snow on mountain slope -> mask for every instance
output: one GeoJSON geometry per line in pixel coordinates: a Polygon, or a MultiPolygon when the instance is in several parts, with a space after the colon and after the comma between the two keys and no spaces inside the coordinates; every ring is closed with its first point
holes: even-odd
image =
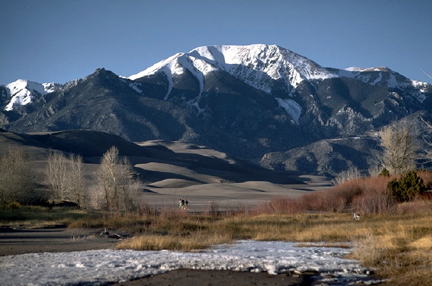
{"type": "Polygon", "coordinates": [[[160,72],[166,73],[168,78],[172,78],[173,75],[178,75],[183,73],[185,69],[189,70],[199,81],[201,86],[203,86],[204,76],[212,71],[219,70],[224,71],[254,87],[268,93],[272,91],[272,81],[277,80],[281,80],[285,82],[287,90],[297,87],[302,80],[316,80],[337,77],[334,73],[328,71],[312,61],[288,50],[275,45],[259,45],[237,46],[222,45],[220,46],[205,46],[196,48],[186,54],[180,53],[160,62],[145,70],[137,74],[130,76],[129,79],[133,80],[160,72]]]}
{"type": "MultiPolygon", "coordinates": [[[[362,68],[349,68],[344,70],[333,68],[324,68],[312,61],[287,49],[274,45],[255,44],[243,46],[235,45],[222,45],[204,46],[196,48],[187,53],[178,53],[157,63],[141,72],[128,77],[132,82],[128,82],[131,88],[140,93],[142,92],[141,83],[134,80],[157,74],[165,75],[168,85],[164,100],[168,100],[175,84],[182,80],[178,76],[188,73],[194,77],[198,83],[199,92],[195,99],[188,98],[189,105],[197,107],[198,113],[202,111],[198,104],[205,85],[208,74],[215,71],[225,72],[243,82],[255,88],[270,94],[274,91],[282,92],[291,97],[290,101],[275,98],[293,120],[297,122],[302,112],[299,103],[294,101],[295,92],[302,81],[307,81],[313,86],[319,86],[318,81],[333,78],[351,78],[371,85],[404,90],[421,103],[426,99],[425,94],[430,93],[432,89],[431,84],[411,80],[386,67],[362,68]]],[[[67,88],[67,84],[63,86],[56,84],[41,84],[24,80],[19,80],[6,86],[6,97],[3,93],[2,105],[5,110],[10,111],[27,104],[46,94],[63,88],[67,88]]]]}
{"type": "Polygon", "coordinates": [[[285,109],[288,115],[298,124],[299,124],[299,120],[302,110],[301,106],[298,103],[291,99],[286,99],[276,98],[277,101],[281,107],[285,109]]]}
{"type": "Polygon", "coordinates": [[[428,86],[431,86],[427,83],[421,82],[409,79],[390,69],[386,67],[375,67],[367,68],[352,67],[342,70],[338,70],[337,75],[342,77],[346,77],[361,81],[370,85],[387,87],[397,89],[412,89],[411,93],[413,97],[417,99],[419,102],[423,102],[426,98],[424,94],[427,90],[428,86]]]}
{"type": "Polygon", "coordinates": [[[386,67],[358,68],[360,67],[351,67],[344,70],[339,70],[338,75],[355,79],[372,85],[376,85],[387,86],[393,88],[400,88],[405,87],[411,83],[411,82],[397,73],[386,67]]]}
{"type": "MultiPolygon", "coordinates": [[[[336,76],[312,61],[288,50],[275,45],[260,45],[238,46],[217,46],[201,47],[194,50],[191,53],[195,51],[205,58],[209,53],[217,63],[221,63],[220,59],[224,59],[222,66],[223,69],[239,79],[245,78],[249,84],[254,85],[267,76],[274,80],[284,80],[286,84],[295,87],[303,80],[322,79],[336,76]]],[[[261,87],[264,91],[271,92],[268,88],[261,87]]]]}
{"type": "Polygon", "coordinates": [[[5,86],[8,92],[8,96],[11,98],[9,102],[6,106],[4,110],[9,111],[16,109],[20,106],[28,104],[32,102],[37,98],[43,95],[53,92],[58,89],[59,85],[52,83],[44,83],[42,84],[21,79],[20,79],[5,86]]]}
{"type": "Polygon", "coordinates": [[[174,77],[181,75],[187,70],[198,81],[200,90],[197,97],[189,101],[189,105],[194,106],[201,112],[198,104],[205,85],[206,77],[210,72],[217,71],[225,72],[250,86],[270,94],[275,90],[281,91],[290,96],[290,100],[274,97],[279,105],[286,110],[287,114],[298,124],[302,111],[299,102],[294,101],[294,94],[301,82],[307,81],[313,86],[317,86],[319,81],[332,78],[351,78],[371,85],[406,90],[421,103],[425,100],[425,91],[430,85],[412,81],[386,67],[365,68],[349,68],[344,70],[329,68],[324,68],[307,58],[276,45],[255,44],[243,46],[233,45],[224,45],[204,46],[196,48],[187,53],[179,53],[172,56],[135,75],[130,76],[129,79],[133,80],[159,73],[165,74],[169,84],[164,100],[168,100],[175,81],[174,77]]]}
{"type": "Polygon", "coordinates": [[[173,81],[173,75],[181,75],[187,70],[192,73],[199,82],[200,88],[200,95],[202,91],[204,86],[204,76],[209,72],[216,69],[210,65],[204,60],[187,54],[182,53],[178,53],[165,60],[159,62],[147,69],[137,74],[130,76],[129,79],[134,80],[160,72],[165,74],[169,83],[168,91],[164,98],[166,100],[167,100],[172,89],[173,81]]]}

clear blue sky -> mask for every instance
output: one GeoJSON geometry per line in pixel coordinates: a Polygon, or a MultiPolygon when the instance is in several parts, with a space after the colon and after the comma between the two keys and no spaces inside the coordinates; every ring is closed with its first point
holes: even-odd
{"type": "Polygon", "coordinates": [[[38,82],[52,82],[63,83],[91,74],[96,68],[103,67],[119,75],[130,76],[178,52],[187,52],[199,46],[211,45],[276,44],[307,57],[325,67],[347,68],[353,66],[363,67],[386,66],[412,79],[432,82],[424,73],[432,74],[432,0],[426,0],[261,0],[61,0],[0,0],[0,84],[6,84],[21,78],[38,82]]]}

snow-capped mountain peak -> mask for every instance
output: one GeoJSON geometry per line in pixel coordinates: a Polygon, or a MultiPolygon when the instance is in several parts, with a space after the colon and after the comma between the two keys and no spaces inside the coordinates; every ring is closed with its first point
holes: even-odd
{"type": "Polygon", "coordinates": [[[337,76],[310,60],[293,52],[275,45],[254,44],[254,45],[241,46],[233,45],[207,46],[198,47],[185,54],[179,53],[137,74],[130,76],[129,79],[133,80],[160,72],[166,73],[169,81],[172,81],[171,77],[176,74],[181,74],[186,69],[192,72],[198,79],[202,80],[202,76],[216,70],[224,71],[254,87],[269,93],[272,91],[271,81],[276,80],[281,80],[285,82],[287,90],[295,88],[304,80],[316,80],[329,78],[337,76]]]}
{"type": "Polygon", "coordinates": [[[255,71],[264,73],[275,80],[282,79],[287,76],[289,77],[291,73],[297,73],[292,78],[298,76],[300,80],[309,79],[320,79],[335,76],[312,61],[289,50],[280,47],[276,45],[271,45],[255,44],[257,45],[239,46],[212,46],[200,47],[192,50],[190,54],[197,52],[204,58],[212,60],[227,71],[234,74],[238,66],[246,67],[255,71]]]}
{"type": "Polygon", "coordinates": [[[59,85],[52,83],[42,83],[42,84],[34,82],[21,79],[18,79],[17,81],[10,83],[6,85],[6,89],[10,98],[9,102],[3,110],[9,111],[13,110],[20,106],[28,104],[32,102],[39,97],[55,91],[57,90],[59,85]]]}

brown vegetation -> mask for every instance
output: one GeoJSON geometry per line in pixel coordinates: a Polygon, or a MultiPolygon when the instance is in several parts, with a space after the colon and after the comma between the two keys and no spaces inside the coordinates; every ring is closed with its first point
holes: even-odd
{"type": "MultiPolygon", "coordinates": [[[[330,245],[354,247],[352,257],[361,261],[364,265],[377,269],[377,275],[387,279],[394,285],[432,284],[432,278],[428,275],[432,266],[432,204],[427,191],[421,196],[417,196],[406,202],[400,203],[389,195],[388,182],[401,176],[381,176],[375,177],[354,179],[324,191],[317,191],[299,198],[276,197],[269,201],[259,203],[253,208],[240,207],[231,211],[219,211],[217,202],[211,202],[207,210],[201,213],[193,213],[170,206],[157,210],[144,204],[132,211],[124,212],[101,211],[95,212],[69,211],[68,215],[60,216],[57,210],[50,210],[51,214],[56,214],[57,220],[72,227],[81,227],[118,229],[134,234],[132,238],[123,240],[117,247],[147,250],[170,249],[188,251],[203,249],[213,245],[241,239],[264,240],[296,241],[300,243],[315,242],[324,242],[330,245]],[[361,213],[361,221],[355,220],[351,217],[353,212],[361,213]]],[[[21,224],[23,220],[29,219],[30,215],[23,210],[27,208],[18,206],[3,211],[1,218],[21,224]]],[[[432,172],[422,171],[418,173],[429,191],[432,182],[432,172]]],[[[48,219],[40,215],[40,219],[48,219]]],[[[43,212],[38,207],[37,212],[43,212]]],[[[33,220],[32,224],[38,223],[33,220]]],[[[54,223],[55,219],[49,222],[54,223]]]]}

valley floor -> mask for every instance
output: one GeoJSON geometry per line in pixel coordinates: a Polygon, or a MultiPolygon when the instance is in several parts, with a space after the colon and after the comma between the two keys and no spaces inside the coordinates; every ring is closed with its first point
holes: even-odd
{"type": "MultiPolygon", "coordinates": [[[[73,234],[70,230],[44,231],[33,231],[33,238],[22,230],[23,237],[17,232],[15,237],[1,233],[0,244],[8,237],[23,245],[27,244],[27,254],[11,255],[13,251],[10,248],[7,256],[0,256],[0,266],[5,271],[0,285],[27,285],[31,281],[33,285],[121,285],[125,286],[142,285],[177,285],[181,286],[192,285],[200,286],[209,285],[313,285],[327,281],[335,285],[345,285],[349,282],[376,281],[372,276],[363,274],[367,268],[361,267],[357,261],[344,258],[351,250],[342,248],[329,248],[320,246],[296,247],[294,243],[242,241],[229,245],[216,246],[200,252],[154,251],[113,250],[106,249],[88,250],[96,245],[97,239],[78,237],[78,232],[73,234]],[[45,250],[50,252],[40,253],[47,242],[54,246],[45,250]],[[312,275],[321,276],[318,282],[312,275]],[[19,239],[28,239],[29,243],[24,243],[19,239]],[[302,272],[297,275],[292,271],[302,272]],[[43,238],[44,242],[36,242],[43,238]],[[114,281],[129,281],[120,283],[114,281]]],[[[111,246],[103,242],[96,248],[111,246]]]]}

